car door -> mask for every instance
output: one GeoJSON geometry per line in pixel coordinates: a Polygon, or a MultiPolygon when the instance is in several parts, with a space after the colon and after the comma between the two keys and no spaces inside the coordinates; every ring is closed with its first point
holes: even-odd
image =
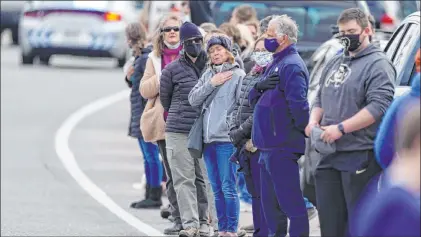
{"type": "Polygon", "coordinates": [[[397,75],[396,78],[396,85],[395,96],[399,96],[403,94],[408,91],[410,86],[411,80],[415,72],[415,65],[414,58],[416,51],[419,47],[420,43],[420,32],[419,25],[415,22],[406,22],[400,26],[392,37],[389,43],[386,47],[385,52],[395,67],[397,75]]]}

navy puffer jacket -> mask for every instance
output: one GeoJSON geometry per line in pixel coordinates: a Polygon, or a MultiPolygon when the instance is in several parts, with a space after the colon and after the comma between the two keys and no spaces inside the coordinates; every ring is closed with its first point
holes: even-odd
{"type": "Polygon", "coordinates": [[[144,110],[147,101],[140,94],[139,89],[140,81],[143,76],[146,64],[148,58],[148,54],[152,51],[151,48],[144,48],[141,55],[135,58],[134,67],[134,72],[132,76],[133,80],[131,82],[131,92],[130,96],[131,108],[131,116],[128,135],[137,138],[141,138],[142,134],[140,128],[140,119],[144,110]]]}
{"type": "Polygon", "coordinates": [[[162,73],[160,80],[160,99],[165,111],[169,112],[166,122],[166,132],[181,133],[188,134],[196,119],[199,115],[200,111],[192,107],[189,102],[188,97],[191,90],[197,83],[205,66],[206,60],[206,54],[203,50],[194,64],[184,54],[178,59],[166,66],[162,73]]]}

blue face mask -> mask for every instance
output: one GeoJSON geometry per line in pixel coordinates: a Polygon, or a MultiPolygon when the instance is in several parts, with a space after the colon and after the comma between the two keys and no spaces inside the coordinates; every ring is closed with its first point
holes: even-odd
{"type": "Polygon", "coordinates": [[[265,39],[264,40],[264,45],[266,49],[270,52],[275,52],[280,45],[278,44],[280,43],[278,43],[276,38],[267,38],[265,39]]]}

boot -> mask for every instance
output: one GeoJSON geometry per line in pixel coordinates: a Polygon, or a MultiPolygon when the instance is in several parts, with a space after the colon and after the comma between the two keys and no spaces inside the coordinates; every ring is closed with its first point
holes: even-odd
{"type": "MultiPolygon", "coordinates": [[[[147,200],[149,198],[150,194],[150,185],[148,184],[146,184],[145,189],[145,199],[143,200],[147,200]]],[[[135,206],[139,203],[140,203],[143,201],[141,200],[136,202],[131,203],[130,207],[132,208],[136,208],[135,206]]]]}
{"type": "Polygon", "coordinates": [[[131,207],[139,209],[159,208],[162,204],[161,195],[162,197],[162,188],[160,187],[156,187],[158,188],[150,188],[150,191],[149,198],[139,202],[136,203],[131,207]]]}
{"type": "Polygon", "coordinates": [[[150,195],[150,185],[148,184],[146,184],[145,189],[145,199],[148,199],[150,195]]]}

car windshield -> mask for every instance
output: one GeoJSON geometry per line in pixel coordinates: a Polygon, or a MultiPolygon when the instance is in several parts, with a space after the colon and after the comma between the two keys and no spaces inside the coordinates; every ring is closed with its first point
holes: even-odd
{"type": "MultiPolygon", "coordinates": [[[[296,2],[290,4],[286,1],[266,1],[258,1],[252,2],[248,1],[245,3],[250,5],[256,9],[259,20],[270,15],[279,15],[286,14],[296,21],[299,27],[299,40],[303,41],[320,42],[324,42],[328,40],[332,37],[331,26],[336,24],[337,18],[344,9],[351,7],[355,7],[355,3],[333,4],[324,4],[314,3],[310,1],[299,4],[296,2]]],[[[219,1],[215,3],[214,10],[214,15],[215,23],[218,25],[229,21],[232,12],[234,8],[244,3],[240,1],[219,1]]]]}

